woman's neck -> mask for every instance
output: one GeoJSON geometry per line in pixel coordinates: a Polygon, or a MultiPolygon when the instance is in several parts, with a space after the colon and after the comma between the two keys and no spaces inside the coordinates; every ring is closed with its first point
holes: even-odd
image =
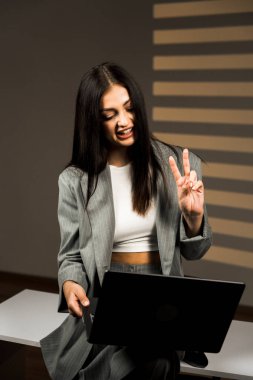
{"type": "Polygon", "coordinates": [[[127,149],[111,149],[108,153],[108,163],[113,166],[117,166],[119,167],[127,165],[130,161],[129,154],[129,150],[127,149]]]}

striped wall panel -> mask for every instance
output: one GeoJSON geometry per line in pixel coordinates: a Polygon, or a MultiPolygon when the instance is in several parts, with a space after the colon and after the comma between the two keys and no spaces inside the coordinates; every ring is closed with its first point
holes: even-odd
{"type": "Polygon", "coordinates": [[[253,269],[253,92],[253,0],[207,0],[154,3],[153,12],[154,23],[153,38],[154,53],[153,58],[153,90],[152,131],[161,140],[189,148],[201,156],[205,162],[203,166],[203,173],[206,190],[206,199],[210,220],[214,234],[214,244],[206,256],[205,260],[253,269]]]}

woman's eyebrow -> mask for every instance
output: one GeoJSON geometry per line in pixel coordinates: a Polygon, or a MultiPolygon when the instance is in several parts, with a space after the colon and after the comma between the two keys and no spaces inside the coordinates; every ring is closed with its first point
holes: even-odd
{"type": "MultiPolygon", "coordinates": [[[[113,111],[116,109],[112,107],[109,108],[103,108],[100,110],[101,112],[108,111],[113,111]]],[[[125,106],[130,102],[131,102],[130,98],[124,102],[123,105],[124,106],[125,106]]]]}
{"type": "Polygon", "coordinates": [[[113,111],[116,109],[112,108],[103,108],[99,110],[102,112],[107,111],[113,111]]]}

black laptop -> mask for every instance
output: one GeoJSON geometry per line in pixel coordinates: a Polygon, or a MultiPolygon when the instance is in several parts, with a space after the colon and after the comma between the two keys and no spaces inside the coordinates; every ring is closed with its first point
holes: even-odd
{"type": "Polygon", "coordinates": [[[230,325],[245,287],[244,283],[185,277],[177,277],[158,275],[130,273],[107,271],[105,274],[99,299],[92,299],[89,307],[84,309],[84,321],[87,327],[88,341],[92,343],[102,344],[117,345],[154,344],[164,344],[170,349],[210,352],[216,353],[220,351],[230,325]]]}

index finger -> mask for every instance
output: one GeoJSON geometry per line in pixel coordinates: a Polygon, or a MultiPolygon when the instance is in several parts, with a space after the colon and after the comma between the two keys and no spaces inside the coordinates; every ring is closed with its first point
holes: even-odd
{"type": "Polygon", "coordinates": [[[184,172],[185,176],[189,177],[190,175],[190,168],[189,153],[188,149],[184,149],[183,152],[183,164],[184,172]]]}
{"type": "Polygon", "coordinates": [[[181,174],[178,168],[174,158],[172,157],[174,156],[169,156],[169,161],[170,167],[176,182],[181,178],[181,174]]]}

